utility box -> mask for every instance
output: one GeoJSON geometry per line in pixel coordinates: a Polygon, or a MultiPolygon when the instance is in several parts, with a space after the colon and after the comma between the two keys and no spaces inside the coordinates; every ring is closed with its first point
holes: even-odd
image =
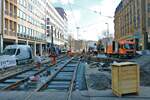
{"type": "Polygon", "coordinates": [[[133,93],[138,94],[139,92],[139,86],[140,82],[139,75],[139,68],[138,64],[130,62],[123,62],[121,63],[116,63],[112,65],[112,90],[113,94],[115,94],[117,96],[121,96],[125,94],[128,94],[133,93]]]}

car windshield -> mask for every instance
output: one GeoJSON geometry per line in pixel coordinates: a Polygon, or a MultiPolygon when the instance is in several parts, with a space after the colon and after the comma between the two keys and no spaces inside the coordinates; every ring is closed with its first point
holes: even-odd
{"type": "Polygon", "coordinates": [[[132,44],[125,44],[124,47],[126,49],[134,49],[134,45],[132,44]]]}
{"type": "Polygon", "coordinates": [[[5,55],[15,55],[16,49],[5,49],[3,53],[5,55]]]}

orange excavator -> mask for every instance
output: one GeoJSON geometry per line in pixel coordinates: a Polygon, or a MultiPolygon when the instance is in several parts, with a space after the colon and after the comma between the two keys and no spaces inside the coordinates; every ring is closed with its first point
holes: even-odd
{"type": "Polygon", "coordinates": [[[114,55],[123,56],[134,56],[136,51],[135,46],[135,42],[132,41],[122,40],[118,42],[114,41],[110,44],[107,44],[105,53],[109,55],[110,56],[114,55]]]}

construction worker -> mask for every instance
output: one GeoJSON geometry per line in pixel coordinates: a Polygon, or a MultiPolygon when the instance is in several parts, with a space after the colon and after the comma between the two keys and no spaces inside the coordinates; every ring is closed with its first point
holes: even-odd
{"type": "Polygon", "coordinates": [[[53,47],[55,46],[51,47],[50,54],[51,63],[54,64],[56,64],[56,56],[57,58],[55,47],[53,47]]]}
{"type": "Polygon", "coordinates": [[[71,49],[70,48],[67,52],[67,55],[71,57],[72,55],[71,49]]]}
{"type": "Polygon", "coordinates": [[[35,60],[36,66],[39,70],[41,66],[41,62],[40,53],[37,53],[35,57],[35,60]]]}

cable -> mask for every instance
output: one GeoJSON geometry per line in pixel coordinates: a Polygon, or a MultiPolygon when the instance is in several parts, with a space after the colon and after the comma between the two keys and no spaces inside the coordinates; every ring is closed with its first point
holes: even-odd
{"type": "Polygon", "coordinates": [[[75,28],[76,30],[77,28],[77,38],[78,40],[78,36],[79,34],[78,35],[79,31],[78,33],[79,29],[78,31],[79,28],[77,24],[77,19],[76,21],[75,15],[72,8],[70,1],[68,0],[69,8],[71,10],[73,19],[74,20],[75,28]]]}
{"type": "Polygon", "coordinates": [[[101,12],[98,12],[88,8],[75,4],[73,4],[74,6],[79,7],[83,9],[88,11],[89,12],[94,13],[101,14],[101,12]]]}
{"type": "Polygon", "coordinates": [[[79,7],[83,9],[88,11],[89,12],[93,13],[98,14],[101,16],[109,18],[113,18],[115,17],[111,16],[102,15],[101,11],[99,12],[93,10],[88,8],[86,8],[82,6],[75,4],[73,4],[74,6],[79,7]]]}
{"type": "Polygon", "coordinates": [[[73,19],[75,23],[76,28],[77,27],[77,23],[74,12],[73,11],[70,1],[68,0],[69,8],[71,10],[73,19]]]}

